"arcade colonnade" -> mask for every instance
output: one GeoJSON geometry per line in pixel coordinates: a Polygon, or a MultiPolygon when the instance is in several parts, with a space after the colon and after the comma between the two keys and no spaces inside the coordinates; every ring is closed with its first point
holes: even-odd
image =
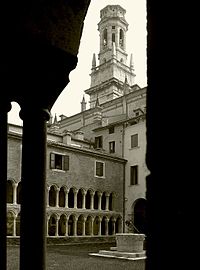
{"type": "MultiPolygon", "coordinates": [[[[110,192],[95,191],[91,189],[86,190],[82,188],[78,189],[74,187],[68,188],[65,186],[59,187],[56,185],[47,186],[46,192],[47,204],[46,212],[47,232],[46,231],[47,236],[89,236],[114,235],[115,233],[122,232],[122,215],[114,211],[115,192],[108,193],[110,192]]],[[[21,189],[21,182],[16,183],[14,180],[7,180],[7,201],[8,205],[7,216],[7,236],[20,236],[20,219],[21,189]]]]}

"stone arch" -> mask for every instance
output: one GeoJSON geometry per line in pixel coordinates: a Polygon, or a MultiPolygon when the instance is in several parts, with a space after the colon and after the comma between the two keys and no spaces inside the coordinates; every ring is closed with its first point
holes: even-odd
{"type": "Polygon", "coordinates": [[[116,221],[114,217],[112,216],[111,216],[108,223],[108,233],[109,235],[113,235],[115,232],[115,223],[116,221]]]}
{"type": "Polygon", "coordinates": [[[142,198],[139,198],[133,203],[132,208],[133,214],[133,218],[134,230],[135,230],[140,233],[146,234],[147,227],[146,212],[146,199],[142,198]]]}
{"type": "Polygon", "coordinates": [[[106,192],[103,192],[101,199],[101,209],[104,210],[106,209],[106,192]]]}
{"type": "Polygon", "coordinates": [[[98,209],[98,191],[96,191],[94,195],[94,209],[98,209]]]}
{"type": "Polygon", "coordinates": [[[65,236],[66,234],[66,226],[67,218],[65,214],[62,214],[60,217],[58,225],[58,232],[59,236],[65,236]]]}
{"type": "Polygon", "coordinates": [[[76,233],[74,230],[75,225],[74,227],[74,225],[76,221],[76,219],[75,214],[74,216],[73,214],[69,216],[68,223],[68,235],[71,236],[75,235],[76,233]]]}
{"type": "Polygon", "coordinates": [[[69,189],[68,198],[68,207],[70,208],[74,208],[74,191],[77,190],[73,187],[69,189]]]}
{"type": "Polygon", "coordinates": [[[56,232],[56,224],[58,217],[54,212],[50,217],[49,219],[48,226],[48,235],[51,236],[55,236],[56,232]]]}
{"type": "Polygon", "coordinates": [[[22,182],[20,182],[22,181],[18,182],[17,189],[17,204],[21,204],[21,194],[22,182]]]}
{"type": "Polygon", "coordinates": [[[115,196],[114,192],[111,192],[109,198],[109,210],[112,211],[114,210],[114,200],[115,196]]]}
{"type": "Polygon", "coordinates": [[[105,215],[102,219],[101,224],[101,235],[106,235],[106,231],[107,221],[106,222],[107,218],[105,215]]]}
{"type": "Polygon", "coordinates": [[[56,196],[57,188],[59,188],[55,185],[53,185],[50,187],[49,194],[49,206],[54,207],[56,206],[56,196]]]}
{"type": "Polygon", "coordinates": [[[121,233],[122,231],[122,218],[123,217],[119,216],[116,218],[115,227],[115,233],[121,233]]]}
{"type": "Polygon", "coordinates": [[[85,227],[85,234],[88,235],[92,235],[93,234],[92,227],[92,221],[93,217],[90,215],[89,214],[86,220],[85,227]]]}
{"type": "Polygon", "coordinates": [[[61,207],[65,207],[65,203],[66,193],[66,187],[64,186],[62,186],[59,191],[59,206],[61,207]]]}
{"type": "Polygon", "coordinates": [[[7,179],[7,203],[13,203],[13,183],[14,181],[9,179],[8,181],[7,179]]]}
{"type": "Polygon", "coordinates": [[[100,226],[101,220],[99,216],[97,216],[94,218],[93,229],[93,234],[95,235],[99,235],[100,234],[99,229],[100,231],[100,226]]]}
{"type": "Polygon", "coordinates": [[[80,235],[78,236],[83,235],[83,224],[85,221],[84,222],[85,217],[81,214],[78,218],[77,223],[77,235],[80,235]]]}
{"type": "Polygon", "coordinates": [[[84,190],[82,188],[78,190],[77,197],[77,208],[83,208],[83,194],[84,190]]]}
{"type": "Polygon", "coordinates": [[[94,191],[90,189],[88,190],[87,191],[86,196],[85,201],[86,199],[86,209],[90,209],[91,207],[91,202],[92,196],[91,195],[93,192],[94,191]]]}

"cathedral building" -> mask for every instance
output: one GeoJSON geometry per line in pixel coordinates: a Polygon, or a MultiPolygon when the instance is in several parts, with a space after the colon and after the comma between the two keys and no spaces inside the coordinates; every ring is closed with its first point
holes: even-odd
{"type": "MultiPolygon", "coordinates": [[[[89,110],[83,95],[80,113],[70,116],[61,115],[59,121],[56,117],[48,122],[47,147],[47,188],[46,192],[47,202],[47,236],[61,237],[80,236],[89,237],[112,236],[119,232],[132,231],[146,233],[145,209],[146,205],[146,177],[148,173],[145,161],[146,149],[146,87],[141,88],[136,84],[132,53],[129,58],[126,49],[126,37],[128,29],[128,24],[125,18],[126,10],[118,5],[108,5],[100,11],[100,21],[98,25],[98,29],[100,36],[100,48],[97,61],[95,53],[93,54],[91,72],[91,83],[89,88],[84,91],[89,97],[89,110]]],[[[22,131],[20,127],[15,125],[9,125],[9,131],[8,154],[9,162],[7,188],[8,215],[7,228],[8,236],[19,236],[21,173],[21,145],[22,131]]],[[[30,182],[30,188],[34,188],[37,199],[37,186],[30,182]]]]}

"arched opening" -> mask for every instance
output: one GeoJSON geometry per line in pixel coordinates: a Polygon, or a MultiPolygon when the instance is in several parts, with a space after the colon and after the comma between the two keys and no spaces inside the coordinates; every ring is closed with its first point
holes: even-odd
{"type": "Polygon", "coordinates": [[[103,192],[101,200],[101,209],[104,210],[106,209],[106,199],[105,192],[103,192]]]}
{"type": "Polygon", "coordinates": [[[13,203],[13,189],[12,182],[13,181],[9,180],[7,182],[7,203],[13,203]]]}
{"type": "Polygon", "coordinates": [[[14,214],[12,212],[8,212],[7,215],[7,236],[13,236],[14,222],[14,214]]]}
{"type": "Polygon", "coordinates": [[[113,211],[113,193],[110,193],[109,200],[109,210],[112,211],[113,211]]]}
{"type": "Polygon", "coordinates": [[[49,191],[49,206],[54,207],[56,206],[56,187],[55,186],[51,186],[50,190],[49,191]]]}
{"type": "Polygon", "coordinates": [[[133,212],[133,216],[134,226],[140,234],[141,233],[146,234],[147,227],[146,212],[146,200],[142,198],[141,199],[137,199],[134,203],[133,208],[134,206],[133,212]]]}
{"type": "Polygon", "coordinates": [[[96,191],[94,195],[94,209],[98,209],[98,192],[96,191]]]}
{"type": "Polygon", "coordinates": [[[89,189],[86,194],[86,209],[90,209],[91,200],[91,196],[90,191],[89,189]]]}
{"type": "Polygon", "coordinates": [[[52,215],[49,220],[48,227],[48,235],[51,236],[55,236],[56,230],[56,216],[54,215],[52,215]]]}
{"type": "Polygon", "coordinates": [[[85,228],[85,234],[87,235],[91,235],[92,233],[92,217],[90,216],[88,216],[86,221],[85,228]]]}
{"type": "Polygon", "coordinates": [[[77,235],[80,235],[78,236],[83,235],[83,227],[84,219],[83,215],[80,215],[77,222],[77,235]]]}
{"type": "Polygon", "coordinates": [[[80,188],[77,194],[77,208],[83,208],[83,196],[82,192],[83,192],[80,188]]]}
{"type": "Polygon", "coordinates": [[[68,195],[68,207],[70,208],[74,208],[74,195],[73,188],[70,188],[68,195]]]}
{"type": "Polygon", "coordinates": [[[104,29],[103,34],[103,46],[106,47],[107,45],[107,29],[104,29]]]}
{"type": "Polygon", "coordinates": [[[119,44],[122,49],[124,46],[124,33],[122,29],[120,29],[119,40],[119,44]]]}
{"type": "Polygon", "coordinates": [[[113,235],[114,231],[114,219],[112,217],[109,219],[108,226],[108,233],[109,235],[113,235]]]}
{"type": "Polygon", "coordinates": [[[66,217],[63,213],[60,217],[58,227],[59,225],[58,230],[59,237],[60,236],[65,236],[66,232],[66,217]]]}
{"type": "Polygon", "coordinates": [[[123,218],[119,217],[116,219],[115,226],[115,233],[121,233],[122,231],[122,219],[123,218]]]}
{"type": "Polygon", "coordinates": [[[103,217],[101,224],[101,235],[105,235],[106,233],[106,217],[103,217]]]}
{"type": "Polygon", "coordinates": [[[17,188],[17,204],[21,204],[21,182],[19,182],[17,188]]]}
{"type": "Polygon", "coordinates": [[[73,236],[75,234],[74,229],[75,217],[72,215],[70,215],[68,222],[68,234],[69,236],[73,236]]]}
{"type": "Polygon", "coordinates": [[[112,42],[116,43],[115,42],[115,33],[112,33],[112,42]]]}
{"type": "Polygon", "coordinates": [[[61,207],[65,207],[65,191],[64,187],[61,187],[59,193],[59,206],[61,207]]]}
{"type": "Polygon", "coordinates": [[[97,217],[95,217],[93,225],[93,233],[94,235],[98,235],[99,234],[100,224],[100,219],[97,215],[97,217]]]}

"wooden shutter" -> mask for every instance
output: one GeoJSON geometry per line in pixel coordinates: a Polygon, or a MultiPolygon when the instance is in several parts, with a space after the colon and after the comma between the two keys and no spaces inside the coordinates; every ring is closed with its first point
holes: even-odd
{"type": "Polygon", "coordinates": [[[50,169],[55,169],[55,154],[54,153],[50,153],[50,169]]]}
{"type": "Polygon", "coordinates": [[[69,156],[65,155],[67,156],[63,156],[64,160],[64,169],[65,171],[69,170],[69,156]]]}
{"type": "Polygon", "coordinates": [[[136,135],[132,135],[131,138],[131,148],[137,147],[138,145],[138,134],[134,134],[136,135]]]}

